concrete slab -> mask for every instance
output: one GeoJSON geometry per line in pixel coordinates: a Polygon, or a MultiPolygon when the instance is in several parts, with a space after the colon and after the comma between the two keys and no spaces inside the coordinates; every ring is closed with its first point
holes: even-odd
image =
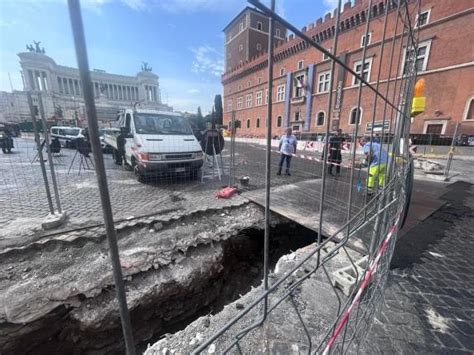
{"type": "MultiPolygon", "coordinates": [[[[319,218],[321,187],[322,179],[312,179],[281,186],[275,187],[271,189],[271,211],[287,218],[303,226],[316,232],[319,230],[319,218]]],[[[333,236],[346,223],[348,203],[347,196],[349,185],[346,181],[332,178],[327,180],[325,201],[322,228],[323,236],[333,236]]],[[[265,189],[260,189],[243,193],[244,197],[261,206],[265,206],[265,189]]],[[[354,197],[352,211],[352,215],[358,212],[361,208],[364,195],[354,190],[354,197]]],[[[353,247],[361,250],[365,250],[364,243],[360,242],[354,242],[353,247]]],[[[344,237],[345,233],[340,233],[340,238],[344,237]]]]}

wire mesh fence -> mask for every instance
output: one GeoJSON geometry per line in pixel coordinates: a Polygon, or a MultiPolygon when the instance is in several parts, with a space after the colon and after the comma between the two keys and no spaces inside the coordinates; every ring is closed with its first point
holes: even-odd
{"type": "MultiPolygon", "coordinates": [[[[268,119],[254,122],[257,127],[266,124],[266,138],[246,138],[247,118],[234,111],[229,126],[213,119],[209,127],[193,129],[183,114],[147,109],[138,103],[120,109],[108,127],[98,127],[96,104],[100,104],[100,93],[96,95],[90,76],[78,1],[70,0],[69,5],[88,121],[84,127],[66,127],[46,122],[42,108],[42,96],[31,90],[30,111],[36,135],[13,138],[14,154],[2,156],[0,200],[6,213],[2,215],[2,233],[17,234],[27,212],[30,221],[22,235],[39,233],[38,228],[47,215],[68,215],[68,222],[51,233],[100,224],[105,225],[110,248],[127,352],[133,354],[134,348],[116,239],[114,223],[160,213],[171,208],[184,210],[211,203],[217,189],[236,186],[243,196],[265,208],[264,281],[259,294],[239,313],[193,351],[197,354],[216,344],[219,352],[252,352],[254,343],[248,339],[265,337],[270,327],[278,327],[271,321],[276,313],[287,314],[300,333],[295,341],[304,345],[308,352],[356,352],[382,303],[384,285],[399,228],[406,214],[413,171],[410,155],[420,143],[409,137],[412,89],[416,78],[418,40],[415,20],[420,8],[420,1],[386,1],[376,4],[369,0],[361,23],[365,37],[369,37],[373,16],[384,23],[380,46],[371,48],[366,40],[359,55],[360,65],[352,68],[338,56],[340,1],[338,7],[331,51],[291,25],[259,1],[250,1],[271,21],[283,25],[294,32],[310,50],[326,55],[330,62],[327,102],[319,102],[325,113],[320,119],[324,130],[315,135],[283,130],[304,124],[272,114],[272,105],[279,92],[273,80],[273,51],[268,51],[268,119]],[[292,219],[315,232],[314,247],[283,274],[270,270],[268,260],[270,211],[292,219]],[[353,76],[352,91],[347,93],[343,105],[336,109],[337,95],[335,72],[341,69],[353,76]],[[327,309],[311,308],[303,296],[309,279],[317,282],[325,292],[318,301],[327,302],[327,309]],[[345,132],[331,129],[336,114],[349,117],[351,123],[345,132]],[[374,56],[379,58],[373,64],[378,66],[376,79],[370,78],[365,68],[372,63],[374,56]],[[389,16],[393,17],[392,26],[387,25],[389,16]],[[229,137],[224,139],[223,130],[229,131],[229,137]],[[362,115],[370,117],[362,124],[362,115]],[[319,318],[317,327],[311,318],[319,318]]],[[[306,90],[296,83],[292,99],[297,106],[306,90]]],[[[460,130],[451,140],[446,167],[447,171],[454,147],[462,135],[460,130]]],[[[427,151],[435,150],[436,140],[431,134],[427,151]]],[[[273,36],[269,36],[269,48],[273,49],[273,36]]],[[[216,104],[215,111],[223,110],[216,104]]]]}

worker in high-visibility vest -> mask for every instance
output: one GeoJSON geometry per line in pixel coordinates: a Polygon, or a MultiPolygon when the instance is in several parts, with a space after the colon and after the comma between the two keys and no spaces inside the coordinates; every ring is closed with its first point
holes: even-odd
{"type": "Polygon", "coordinates": [[[368,166],[368,177],[367,181],[368,195],[372,195],[377,192],[377,188],[384,188],[386,168],[388,161],[388,153],[384,150],[379,142],[374,141],[370,142],[370,137],[363,137],[360,143],[363,147],[363,152],[365,156],[366,162],[368,166]]]}

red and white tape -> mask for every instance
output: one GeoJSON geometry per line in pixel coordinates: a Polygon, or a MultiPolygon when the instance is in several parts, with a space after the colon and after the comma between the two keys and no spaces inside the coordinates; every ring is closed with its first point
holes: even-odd
{"type": "Polygon", "coordinates": [[[324,350],[323,354],[328,354],[331,348],[334,344],[338,336],[348,321],[351,314],[354,309],[358,303],[364,291],[368,285],[371,279],[375,273],[379,262],[381,257],[385,251],[391,239],[395,233],[399,218],[397,218],[395,224],[391,227],[387,236],[382,243],[379,249],[375,258],[371,263],[368,268],[364,276],[364,279],[360,286],[358,291],[355,296],[350,305],[344,314],[331,337],[328,342],[324,350]]]}
{"type": "MultiPolygon", "coordinates": [[[[301,159],[319,162],[322,162],[323,160],[312,156],[301,154],[290,154],[294,157],[300,158],[301,159]]],[[[351,164],[336,163],[331,163],[328,159],[328,163],[330,163],[335,166],[340,166],[350,168],[351,166],[351,164]]],[[[252,145],[253,147],[261,149],[266,150],[266,147],[264,147],[257,145],[252,145]]],[[[280,154],[282,153],[278,150],[274,149],[270,150],[274,153],[280,154]]]]}

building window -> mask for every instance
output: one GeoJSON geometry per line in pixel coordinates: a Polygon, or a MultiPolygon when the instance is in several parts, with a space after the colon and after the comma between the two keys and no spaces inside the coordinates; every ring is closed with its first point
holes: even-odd
{"type": "Polygon", "coordinates": [[[362,35],[361,38],[361,45],[359,46],[363,47],[367,45],[367,46],[371,44],[371,33],[368,33],[366,38],[366,35],[362,35]],[[367,41],[366,39],[367,37],[367,41]]]}
{"type": "Polygon", "coordinates": [[[281,37],[281,33],[280,29],[277,28],[275,32],[275,34],[277,37],[281,37]]]}
{"type": "Polygon", "coordinates": [[[242,52],[243,50],[243,46],[241,43],[239,46],[239,52],[242,52]]]}
{"type": "MultiPolygon", "coordinates": [[[[368,83],[370,79],[370,73],[372,61],[372,58],[368,58],[364,63],[364,67],[362,72],[362,61],[358,61],[354,63],[354,71],[358,74],[362,76],[368,83]]],[[[353,76],[353,80],[352,84],[355,85],[359,84],[360,80],[357,77],[353,76]]]]}
{"type": "Polygon", "coordinates": [[[294,132],[299,132],[300,130],[300,125],[294,125],[293,124],[292,129],[294,132]]]}
{"type": "Polygon", "coordinates": [[[237,110],[242,109],[242,97],[238,97],[240,98],[237,98],[237,109],[239,109],[237,110]]]}
{"type": "Polygon", "coordinates": [[[233,105],[232,99],[230,99],[228,100],[227,111],[230,112],[231,112],[233,108],[232,104],[233,105]]]}
{"type": "Polygon", "coordinates": [[[407,74],[410,67],[410,62],[415,59],[415,65],[417,72],[425,71],[427,68],[428,59],[430,50],[431,42],[429,41],[427,42],[423,42],[418,45],[418,49],[417,53],[416,58],[414,58],[415,54],[413,48],[409,48],[405,53],[404,63],[403,68],[403,74],[407,74]]]}
{"type": "Polygon", "coordinates": [[[257,22],[257,28],[258,30],[262,30],[263,28],[262,22],[257,22]]]}
{"type": "Polygon", "coordinates": [[[283,76],[285,73],[285,68],[280,68],[280,76],[283,76]]]}
{"type": "Polygon", "coordinates": [[[325,113],[323,111],[319,111],[321,112],[318,112],[316,121],[316,125],[318,126],[322,126],[324,125],[325,117],[325,113]]]}
{"type": "Polygon", "coordinates": [[[297,66],[297,70],[302,70],[304,67],[304,60],[300,60],[299,62],[298,60],[297,66]]]}
{"type": "Polygon", "coordinates": [[[260,84],[261,83],[261,79],[259,76],[257,79],[257,84],[260,84]]]}
{"type": "Polygon", "coordinates": [[[247,121],[246,126],[248,130],[250,127],[250,119],[247,119],[247,121]]]}
{"type": "Polygon", "coordinates": [[[265,104],[269,103],[268,102],[268,89],[266,89],[265,94],[265,104]]]}
{"type": "Polygon", "coordinates": [[[258,106],[262,105],[262,97],[263,93],[261,90],[256,92],[256,105],[258,106]]]}
{"type": "Polygon", "coordinates": [[[227,55],[228,59],[232,58],[231,57],[231,53],[229,51],[227,55]]]}
{"type": "Polygon", "coordinates": [[[360,108],[354,107],[351,111],[350,113],[349,122],[350,125],[355,125],[357,121],[357,124],[360,124],[362,115],[362,111],[360,108]]]}
{"type": "Polygon", "coordinates": [[[249,108],[252,106],[252,94],[247,94],[246,97],[246,107],[249,108]]]}
{"type": "Polygon", "coordinates": [[[285,97],[285,84],[283,84],[278,86],[277,87],[277,94],[276,101],[279,102],[280,102],[284,101],[285,97]]]}
{"type": "Polygon", "coordinates": [[[256,128],[259,128],[260,126],[260,118],[257,117],[256,122],[256,128]]]}
{"type": "Polygon", "coordinates": [[[251,85],[251,81],[248,81],[247,83],[247,87],[250,87],[251,85]]]}
{"type": "Polygon", "coordinates": [[[464,120],[469,120],[474,121],[474,97],[472,97],[468,100],[464,113],[464,120]]]}
{"type": "Polygon", "coordinates": [[[244,28],[244,24],[242,21],[239,25],[239,33],[241,30],[242,32],[244,28]]]}
{"type": "Polygon", "coordinates": [[[238,89],[239,91],[243,88],[242,87],[241,85],[238,85],[238,89]]]}
{"type": "Polygon", "coordinates": [[[296,111],[294,117],[294,121],[299,121],[300,119],[300,111],[296,111]]]}
{"type": "MultiPolygon", "coordinates": [[[[330,59],[330,57],[325,53],[323,53],[323,61],[330,59]]],[[[331,47],[330,49],[327,49],[327,51],[331,51],[331,47]]]]}
{"type": "Polygon", "coordinates": [[[430,10],[428,10],[420,13],[418,17],[418,14],[417,17],[415,21],[416,23],[416,27],[421,27],[429,23],[430,10]]]}
{"type": "Polygon", "coordinates": [[[257,51],[261,51],[262,47],[260,43],[257,43],[256,47],[257,49],[257,51]]]}
{"type": "Polygon", "coordinates": [[[318,79],[318,93],[321,93],[329,91],[330,81],[331,72],[330,71],[326,71],[319,74],[318,79]]]}
{"type": "Polygon", "coordinates": [[[282,125],[282,118],[283,117],[279,116],[277,118],[277,127],[281,127],[282,125]]]}
{"type": "Polygon", "coordinates": [[[444,124],[442,123],[436,123],[434,124],[427,124],[426,126],[426,130],[425,134],[431,134],[438,135],[443,134],[443,128],[444,124]]]}
{"type": "Polygon", "coordinates": [[[301,75],[297,75],[294,79],[294,91],[293,89],[294,96],[292,97],[296,98],[304,96],[305,76],[305,74],[299,74],[301,75]]]}

